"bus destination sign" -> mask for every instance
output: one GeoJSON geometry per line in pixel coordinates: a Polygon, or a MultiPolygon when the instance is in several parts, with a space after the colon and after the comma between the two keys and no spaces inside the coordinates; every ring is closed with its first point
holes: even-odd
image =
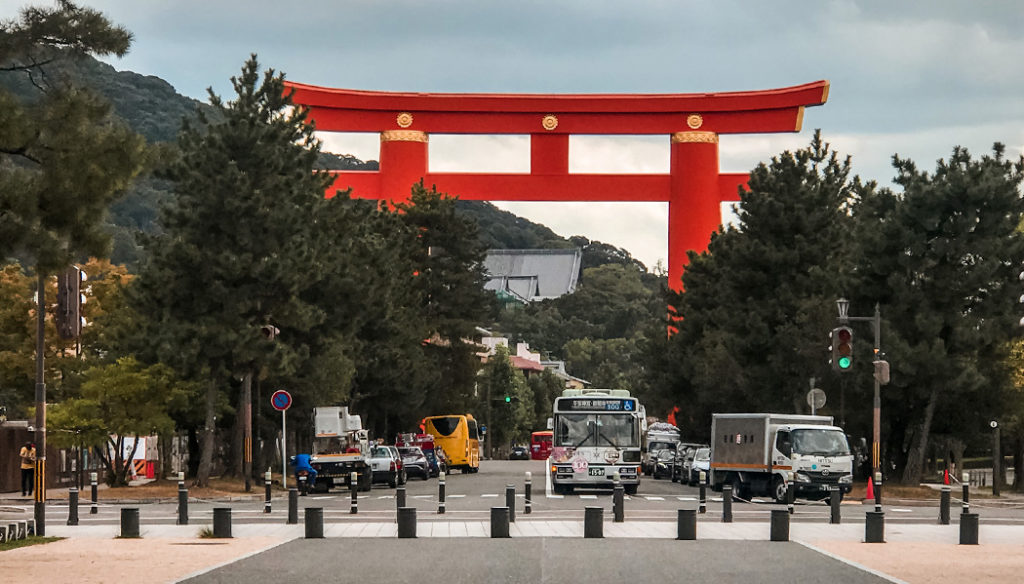
{"type": "Polygon", "coordinates": [[[636,410],[636,400],[631,398],[561,398],[559,405],[559,411],[604,411],[631,412],[636,410]]]}

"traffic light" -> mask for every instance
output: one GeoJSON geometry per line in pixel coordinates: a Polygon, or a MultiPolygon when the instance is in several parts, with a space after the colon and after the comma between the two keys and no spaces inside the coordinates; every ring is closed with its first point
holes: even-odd
{"type": "Polygon", "coordinates": [[[73,265],[57,276],[58,282],[56,324],[59,335],[65,339],[73,339],[79,337],[82,325],[81,308],[83,300],[81,294],[81,283],[84,278],[84,274],[81,269],[73,265]]]}
{"type": "Polygon", "coordinates": [[[507,403],[507,404],[512,402],[512,397],[508,395],[507,394],[504,398],[505,403],[507,403]]]}
{"type": "Polygon", "coordinates": [[[834,370],[840,372],[848,372],[852,370],[853,360],[853,336],[852,329],[846,326],[836,327],[832,332],[832,365],[834,370]]]}

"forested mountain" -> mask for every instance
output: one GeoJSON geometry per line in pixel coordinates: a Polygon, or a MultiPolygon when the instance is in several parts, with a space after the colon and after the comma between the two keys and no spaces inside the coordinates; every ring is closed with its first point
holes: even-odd
{"type": "MultiPolygon", "coordinates": [[[[220,114],[208,104],[179,94],[171,85],[159,77],[118,70],[89,56],[56,61],[46,69],[47,83],[68,82],[92,88],[111,103],[115,114],[152,144],[170,143],[175,139],[184,118],[192,118],[200,111],[215,119],[220,114]]],[[[456,209],[478,222],[481,241],[488,248],[519,249],[564,248],[578,247],[584,250],[582,269],[610,263],[631,264],[645,268],[624,250],[578,236],[567,239],[556,234],[548,228],[499,209],[487,201],[458,201],[456,209]]],[[[114,236],[113,262],[135,267],[139,258],[136,235],[139,231],[149,233],[154,231],[158,208],[170,195],[169,185],[151,174],[140,180],[110,208],[109,227],[114,236]]],[[[321,152],[316,166],[330,170],[378,170],[378,161],[363,161],[349,154],[321,152]]],[[[25,99],[32,99],[40,94],[39,81],[23,75],[0,75],[0,86],[25,99]]]]}

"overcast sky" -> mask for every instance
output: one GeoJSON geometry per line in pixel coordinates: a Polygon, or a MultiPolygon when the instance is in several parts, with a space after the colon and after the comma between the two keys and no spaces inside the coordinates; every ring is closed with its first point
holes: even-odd
{"type": "MultiPolygon", "coordinates": [[[[721,137],[721,171],[744,172],[780,151],[804,146],[817,127],[840,153],[852,155],[855,174],[890,184],[892,154],[910,158],[927,170],[959,144],[980,155],[999,140],[1016,156],[1024,146],[1024,3],[1013,1],[797,1],[519,0],[306,0],[298,3],[263,0],[77,0],[131,30],[136,39],[127,57],[107,61],[116,67],[166,79],[182,94],[205,100],[207,87],[230,98],[230,82],[250,53],[256,53],[262,66],[284,72],[289,80],[323,86],[370,90],[443,92],[558,93],[685,93],[768,89],[827,79],[832,83],[827,105],[806,110],[802,133],[721,137]]],[[[665,204],[495,203],[567,236],[578,234],[625,248],[650,267],[667,256],[667,221],[665,204]]],[[[575,137],[570,144],[571,172],[668,172],[668,137],[575,137]]],[[[525,137],[452,138],[431,136],[431,170],[528,171],[528,142],[525,137]]],[[[322,134],[328,150],[376,160],[377,136],[322,134]]],[[[46,5],[48,0],[0,2],[0,18],[14,17],[20,4],[46,5]]]]}

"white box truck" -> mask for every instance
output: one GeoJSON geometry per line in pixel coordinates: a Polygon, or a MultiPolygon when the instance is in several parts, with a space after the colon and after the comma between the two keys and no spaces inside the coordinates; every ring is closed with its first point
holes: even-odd
{"type": "Polygon", "coordinates": [[[795,415],[764,413],[733,413],[729,414],[713,414],[711,436],[711,486],[719,492],[725,484],[731,485],[734,496],[743,499],[759,496],[770,496],[778,502],[785,502],[787,488],[791,481],[796,487],[795,496],[814,499],[827,498],[832,487],[838,487],[843,496],[852,489],[853,458],[843,429],[834,425],[832,416],[795,415]]]}

